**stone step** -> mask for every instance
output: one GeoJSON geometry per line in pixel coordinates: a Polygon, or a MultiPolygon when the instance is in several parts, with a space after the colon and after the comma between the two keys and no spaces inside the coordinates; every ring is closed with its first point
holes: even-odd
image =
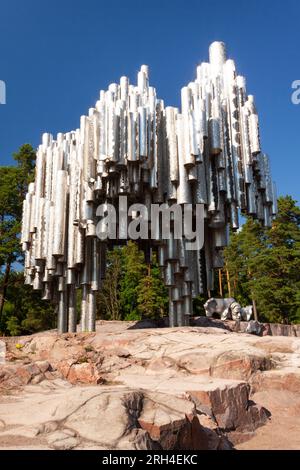
{"type": "MultiPolygon", "coordinates": [[[[138,376],[138,384],[141,389],[163,393],[177,397],[184,397],[194,402],[198,413],[203,413],[214,419],[218,427],[225,430],[229,430],[252,431],[266,422],[268,415],[267,411],[263,408],[249,401],[249,395],[250,387],[246,382],[234,380],[222,379],[200,376],[185,376],[173,378],[155,375],[157,376],[138,376]]],[[[137,376],[124,373],[118,378],[124,385],[132,387],[137,385],[137,376]]]]}

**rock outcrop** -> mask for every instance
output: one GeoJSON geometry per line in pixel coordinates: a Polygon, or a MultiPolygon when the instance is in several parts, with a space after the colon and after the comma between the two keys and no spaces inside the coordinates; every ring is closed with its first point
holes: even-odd
{"type": "Polygon", "coordinates": [[[300,337],[258,336],[230,331],[229,325],[210,320],[209,327],[151,328],[138,328],[134,322],[99,322],[97,332],[59,335],[54,331],[18,338],[2,338],[6,344],[6,363],[0,365],[0,448],[75,449],[219,449],[257,445],[256,435],[264,429],[271,429],[281,416],[280,406],[273,406],[270,396],[287,393],[295,418],[300,409],[295,405],[300,387],[300,337]]]}

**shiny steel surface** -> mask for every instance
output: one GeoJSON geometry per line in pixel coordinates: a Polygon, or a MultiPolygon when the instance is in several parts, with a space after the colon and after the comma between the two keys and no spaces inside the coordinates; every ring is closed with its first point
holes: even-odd
{"type": "MultiPolygon", "coordinates": [[[[120,84],[112,83],[106,91],[100,91],[99,99],[86,116],[81,116],[79,128],[66,134],[60,133],[55,138],[46,132],[37,151],[35,182],[30,184],[24,201],[21,241],[25,256],[25,282],[41,292],[42,297],[57,304],[59,332],[77,331],[76,289],[82,289],[81,313],[81,331],[95,330],[96,306],[96,292],[100,289],[106,266],[106,251],[119,240],[107,242],[97,239],[96,229],[99,219],[95,212],[99,204],[113,204],[118,211],[119,195],[129,196],[130,203],[143,203],[149,209],[152,203],[204,204],[204,247],[199,251],[188,252],[185,239],[176,239],[174,235],[174,221],[171,221],[171,240],[163,239],[162,221],[157,224],[153,239],[139,246],[148,254],[150,249],[158,252],[158,261],[164,281],[170,292],[169,318],[171,326],[187,324],[192,311],[192,298],[206,290],[213,290],[213,270],[222,266],[222,248],[228,244],[228,228],[239,229],[239,211],[257,218],[269,226],[277,210],[276,187],[272,180],[269,159],[260,149],[259,120],[253,96],[247,94],[245,78],[237,74],[234,60],[227,59],[225,44],[215,41],[209,48],[209,62],[204,62],[197,67],[197,77],[181,89],[181,109],[165,105],[156,95],[156,89],[150,86],[148,66],[142,65],[137,78],[137,85],[130,84],[128,77],[121,77],[120,84]]],[[[122,239],[126,239],[126,225],[124,221],[117,227],[122,239]]],[[[103,223],[102,234],[107,228],[103,223]]]]}

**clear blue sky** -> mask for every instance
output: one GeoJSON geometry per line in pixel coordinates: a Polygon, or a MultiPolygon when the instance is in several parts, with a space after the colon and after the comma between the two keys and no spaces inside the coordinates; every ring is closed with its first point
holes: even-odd
{"type": "Polygon", "coordinates": [[[255,95],[260,117],[263,150],[270,154],[274,178],[277,182],[280,194],[290,194],[300,202],[300,107],[291,103],[291,83],[300,78],[300,0],[271,1],[267,0],[238,1],[188,0],[139,0],[0,0],[0,80],[5,80],[7,87],[7,105],[0,105],[0,164],[11,164],[11,154],[27,141],[36,147],[43,132],[67,131],[78,127],[80,115],[87,113],[88,108],[94,105],[100,89],[126,75],[133,81],[141,64],[149,64],[151,84],[156,87],[159,95],[168,105],[178,105],[181,87],[194,78],[196,65],[207,58],[209,44],[216,39],[226,41],[229,56],[235,59],[240,73],[247,77],[248,92],[255,95]]]}

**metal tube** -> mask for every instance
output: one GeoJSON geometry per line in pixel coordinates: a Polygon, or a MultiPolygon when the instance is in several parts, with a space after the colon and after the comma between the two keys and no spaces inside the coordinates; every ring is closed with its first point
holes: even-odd
{"type": "Polygon", "coordinates": [[[82,287],[82,291],[81,310],[81,331],[83,332],[87,331],[87,325],[88,305],[88,287],[85,283],[82,287]]]}
{"type": "Polygon", "coordinates": [[[76,294],[75,287],[73,284],[68,286],[68,331],[71,332],[76,332],[77,326],[77,322],[76,301],[76,294]]]}
{"type": "Polygon", "coordinates": [[[65,333],[68,331],[67,320],[66,299],[66,295],[65,291],[60,291],[62,292],[59,292],[58,315],[58,323],[57,330],[58,328],[58,333],[65,333]]]}
{"type": "Polygon", "coordinates": [[[64,255],[65,245],[66,214],[66,207],[67,185],[67,171],[63,170],[59,170],[57,173],[57,182],[55,190],[56,192],[56,196],[54,210],[54,224],[53,247],[53,255],[60,256],[64,255]]]}
{"type": "Polygon", "coordinates": [[[86,330],[89,331],[95,331],[96,319],[96,292],[90,289],[87,296],[88,309],[86,321],[86,330]]]}

